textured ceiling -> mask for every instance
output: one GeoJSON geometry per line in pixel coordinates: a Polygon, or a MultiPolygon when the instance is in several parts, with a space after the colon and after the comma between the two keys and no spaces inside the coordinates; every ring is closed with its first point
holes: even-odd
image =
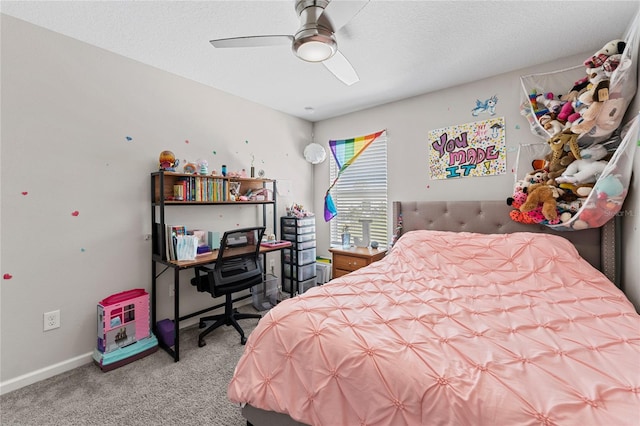
{"type": "Polygon", "coordinates": [[[347,57],[359,74],[360,82],[346,87],[321,64],[307,63],[296,58],[287,46],[234,49],[215,49],[209,44],[209,39],[250,35],[293,34],[299,26],[293,0],[269,1],[4,1],[0,3],[1,12],[133,59],[310,121],[317,121],[374,106],[434,91],[579,53],[594,51],[611,39],[620,38],[640,7],[638,1],[393,1],[370,0],[357,16],[336,34],[340,51],[347,57]]]}

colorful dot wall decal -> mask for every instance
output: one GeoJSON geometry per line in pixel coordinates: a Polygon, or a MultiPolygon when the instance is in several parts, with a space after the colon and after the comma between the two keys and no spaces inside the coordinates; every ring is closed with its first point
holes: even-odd
{"type": "Polygon", "coordinates": [[[189,144],[189,140],[188,139],[184,141],[186,142],[184,143],[189,144]]]}
{"type": "Polygon", "coordinates": [[[85,252],[86,251],[85,248],[81,248],[80,250],[81,252],[85,252]]]}
{"type": "Polygon", "coordinates": [[[75,210],[77,211],[73,211],[71,214],[72,216],[77,217],[79,215],[79,211],[75,210]]]}
{"type": "Polygon", "coordinates": [[[126,136],[126,140],[128,141],[132,141],[132,137],[128,136],[126,136]]]}
{"type": "Polygon", "coordinates": [[[28,192],[26,191],[24,191],[20,193],[24,196],[28,195],[28,192]]]}
{"type": "Polygon", "coordinates": [[[13,276],[11,274],[7,273],[6,272],[3,276],[3,279],[8,280],[13,278],[13,276]]]}
{"type": "Polygon", "coordinates": [[[520,129],[520,125],[515,125],[515,129],[519,130],[520,129]]]}

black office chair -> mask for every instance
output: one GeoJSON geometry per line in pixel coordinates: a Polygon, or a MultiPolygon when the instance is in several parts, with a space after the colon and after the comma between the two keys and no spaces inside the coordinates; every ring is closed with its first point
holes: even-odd
{"type": "Polygon", "coordinates": [[[217,259],[215,263],[194,268],[196,277],[190,281],[201,291],[209,292],[214,297],[225,296],[225,310],[223,314],[200,318],[200,328],[204,328],[207,321],[216,321],[198,335],[198,347],[206,346],[204,337],[211,332],[222,325],[232,325],[239,333],[241,337],[241,344],[245,344],[247,339],[237,320],[249,318],[261,318],[261,314],[251,314],[239,313],[233,306],[233,293],[250,288],[263,282],[263,271],[259,256],[260,243],[266,227],[250,227],[225,232],[221,241],[217,259]],[[199,275],[202,271],[205,275],[199,275]]]}

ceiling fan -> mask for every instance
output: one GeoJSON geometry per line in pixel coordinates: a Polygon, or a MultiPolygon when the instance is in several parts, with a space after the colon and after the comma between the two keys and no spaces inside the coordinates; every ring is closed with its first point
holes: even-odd
{"type": "Polygon", "coordinates": [[[369,0],[352,1],[342,0],[295,0],[295,9],[300,19],[300,27],[294,35],[262,35],[216,39],[209,41],[215,48],[259,47],[289,44],[294,53],[301,59],[310,62],[321,62],[333,74],[346,85],[351,85],[359,81],[358,75],[350,63],[338,49],[335,33],[349,22],[366,4],[369,0]]]}

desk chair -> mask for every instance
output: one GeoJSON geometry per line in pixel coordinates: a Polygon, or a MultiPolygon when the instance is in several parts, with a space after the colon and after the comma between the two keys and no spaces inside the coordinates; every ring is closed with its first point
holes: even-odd
{"type": "Polygon", "coordinates": [[[201,291],[209,292],[214,297],[225,296],[225,310],[223,314],[200,318],[200,328],[205,328],[205,321],[216,321],[198,335],[198,347],[206,345],[203,337],[222,325],[232,325],[239,333],[241,337],[241,344],[245,344],[247,339],[237,320],[249,318],[261,318],[261,314],[249,314],[239,313],[233,306],[233,293],[250,288],[263,282],[263,271],[259,255],[260,244],[266,227],[250,227],[225,232],[221,241],[217,259],[213,264],[200,266],[195,268],[195,277],[191,282],[201,291]],[[202,271],[206,275],[199,275],[202,271]]]}

